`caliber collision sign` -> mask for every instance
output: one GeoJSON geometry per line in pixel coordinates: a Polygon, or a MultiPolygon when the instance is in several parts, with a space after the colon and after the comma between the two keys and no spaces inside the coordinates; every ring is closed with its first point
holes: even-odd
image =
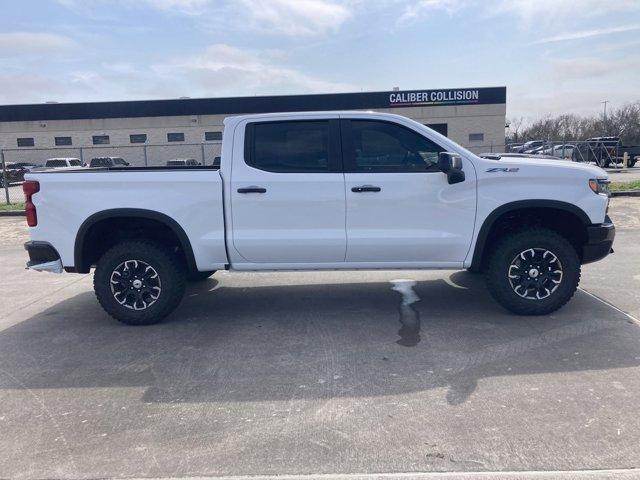
{"type": "Polygon", "coordinates": [[[481,89],[449,89],[445,90],[431,90],[419,91],[393,92],[389,94],[389,103],[391,107],[408,106],[433,105],[477,104],[484,103],[481,98],[481,89]]]}

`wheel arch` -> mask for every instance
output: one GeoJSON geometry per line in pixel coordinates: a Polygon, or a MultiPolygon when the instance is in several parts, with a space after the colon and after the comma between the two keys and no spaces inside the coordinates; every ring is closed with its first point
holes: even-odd
{"type": "Polygon", "coordinates": [[[176,237],[182,250],[188,272],[196,272],[197,268],[191,243],[186,233],[179,223],[167,215],[153,210],[132,208],[118,208],[104,210],[93,214],[86,219],[81,225],[77,232],[74,247],[74,266],[73,271],[80,273],[89,273],[91,265],[91,259],[86,256],[86,248],[89,234],[93,228],[105,221],[121,219],[126,220],[141,219],[154,222],[163,226],[170,230],[176,237]]]}
{"type": "Polygon", "coordinates": [[[483,263],[485,258],[487,243],[495,229],[499,225],[501,220],[505,219],[511,215],[515,215],[519,213],[536,212],[542,215],[547,216],[559,211],[566,217],[574,219],[576,223],[584,226],[584,232],[577,232],[581,235],[586,235],[586,227],[592,223],[585,211],[575,205],[561,201],[539,199],[541,200],[523,200],[511,202],[502,205],[493,210],[485,219],[479,231],[475,245],[470,269],[474,271],[480,271],[483,267],[483,263]]]}

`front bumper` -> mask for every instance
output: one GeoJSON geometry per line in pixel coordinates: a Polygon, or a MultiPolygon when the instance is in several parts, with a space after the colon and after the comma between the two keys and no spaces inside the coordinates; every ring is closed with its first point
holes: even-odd
{"type": "Polygon", "coordinates": [[[56,273],[62,273],[63,269],[62,262],[58,253],[53,246],[46,242],[38,241],[29,241],[24,244],[24,247],[27,251],[29,255],[29,260],[26,265],[27,269],[38,271],[46,271],[56,273]]]}
{"type": "Polygon", "coordinates": [[[587,243],[583,246],[582,264],[598,261],[613,252],[612,246],[615,236],[615,227],[610,218],[607,216],[604,223],[587,227],[587,243]]]}

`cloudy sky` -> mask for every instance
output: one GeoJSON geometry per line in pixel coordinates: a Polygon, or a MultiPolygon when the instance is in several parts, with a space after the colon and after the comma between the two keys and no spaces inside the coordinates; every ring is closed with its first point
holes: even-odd
{"type": "Polygon", "coordinates": [[[409,89],[507,85],[508,116],[534,118],[549,113],[569,112],[582,114],[601,111],[604,99],[614,106],[640,99],[640,0],[4,0],[0,41],[0,103],[24,103],[245,95],[390,90],[393,86],[409,89]]]}

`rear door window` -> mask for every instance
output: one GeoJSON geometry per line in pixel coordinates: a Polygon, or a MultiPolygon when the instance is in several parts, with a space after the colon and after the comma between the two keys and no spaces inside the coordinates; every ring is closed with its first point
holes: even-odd
{"type": "Polygon", "coordinates": [[[311,121],[292,121],[252,123],[247,126],[247,131],[245,147],[245,160],[248,165],[261,170],[280,173],[325,173],[338,171],[338,151],[337,136],[338,128],[337,119],[334,124],[327,120],[311,121]]]}

